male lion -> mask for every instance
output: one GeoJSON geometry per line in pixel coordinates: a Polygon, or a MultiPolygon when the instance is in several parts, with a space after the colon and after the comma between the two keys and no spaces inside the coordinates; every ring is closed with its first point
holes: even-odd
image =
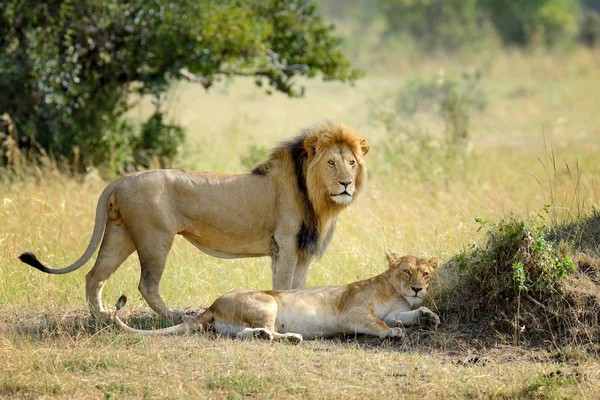
{"type": "Polygon", "coordinates": [[[140,330],[129,327],[118,317],[117,312],[126,302],[126,296],[120,296],[113,316],[119,326],[132,333],[147,334],[173,334],[204,330],[211,327],[219,333],[235,336],[242,339],[260,337],[270,340],[289,339],[296,342],[317,337],[359,333],[377,336],[381,338],[405,336],[401,326],[427,323],[437,326],[440,317],[426,307],[419,307],[437,265],[437,260],[406,256],[401,257],[393,253],[386,255],[390,269],[375,277],[341,286],[329,286],[280,291],[234,290],[220,297],[196,319],[171,327],[155,330],[140,330]]]}
{"type": "Polygon", "coordinates": [[[365,182],[367,171],[362,157],[369,151],[368,142],[343,125],[328,123],[304,131],[298,136],[274,149],[269,159],[247,174],[222,174],[181,170],[153,170],[135,173],[117,179],[103,191],[98,202],[92,238],[85,252],[74,264],[62,269],[51,269],[41,264],[33,253],[27,252],[20,255],[22,261],[46,273],[63,274],[77,270],[89,260],[102,241],[96,262],[86,277],[86,298],[94,315],[107,317],[102,304],[102,289],[106,281],[133,251],[137,251],[141,265],[140,292],[150,307],[160,315],[180,319],[181,313],[170,312],[159,294],[159,285],[175,235],[180,234],[202,251],[215,257],[232,258],[267,256],[272,257],[272,284],[274,289],[305,288],[307,269],[312,258],[322,256],[333,235],[338,214],[355,200],[365,182]]]}

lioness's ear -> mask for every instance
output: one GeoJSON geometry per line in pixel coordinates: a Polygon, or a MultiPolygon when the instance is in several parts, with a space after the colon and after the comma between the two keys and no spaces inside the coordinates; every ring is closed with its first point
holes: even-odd
{"type": "Polygon", "coordinates": [[[390,268],[392,268],[398,265],[396,262],[398,260],[398,256],[396,253],[392,252],[393,253],[388,253],[386,252],[385,254],[387,263],[390,268]]]}
{"type": "Polygon", "coordinates": [[[366,139],[362,139],[360,143],[360,148],[363,156],[367,154],[370,149],[370,146],[366,139]]]}
{"type": "Polygon", "coordinates": [[[430,258],[428,262],[428,266],[433,270],[435,270],[436,269],[438,265],[438,261],[437,258],[433,257],[431,258],[430,258]]]}
{"type": "Polygon", "coordinates": [[[316,147],[318,140],[317,136],[311,136],[304,140],[303,146],[304,148],[308,154],[309,158],[313,157],[316,152],[316,147]]]}

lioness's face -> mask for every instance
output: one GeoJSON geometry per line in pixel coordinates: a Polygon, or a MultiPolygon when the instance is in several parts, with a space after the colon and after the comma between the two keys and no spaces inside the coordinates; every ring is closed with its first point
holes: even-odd
{"type": "Polygon", "coordinates": [[[421,302],[423,297],[427,293],[427,289],[437,266],[437,258],[432,258],[428,260],[423,258],[412,256],[400,256],[393,253],[386,255],[390,270],[390,279],[394,286],[407,301],[411,304],[417,304],[421,302]]]}

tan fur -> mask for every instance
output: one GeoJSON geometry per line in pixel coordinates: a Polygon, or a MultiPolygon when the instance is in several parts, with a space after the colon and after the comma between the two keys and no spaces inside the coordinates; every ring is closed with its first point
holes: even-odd
{"type": "MultiPolygon", "coordinates": [[[[116,312],[114,316],[117,324],[129,332],[144,334],[174,334],[204,330],[212,327],[217,332],[243,338],[263,337],[269,340],[288,339],[298,342],[305,339],[343,334],[354,334],[359,333],[377,336],[381,338],[403,336],[402,326],[420,324],[439,325],[439,317],[429,309],[420,305],[437,266],[437,260],[406,256],[401,257],[393,253],[386,255],[389,267],[385,272],[372,278],[342,286],[331,286],[279,291],[234,290],[220,297],[198,318],[172,327],[156,330],[138,330],[130,328],[120,320],[116,312]]],[[[123,296],[117,304],[117,311],[124,305],[123,296]]]]}
{"type": "Polygon", "coordinates": [[[100,196],[92,238],[84,254],[71,266],[56,271],[43,266],[32,253],[22,253],[21,260],[47,273],[67,273],[78,269],[89,260],[102,240],[102,244],[95,264],[86,277],[86,298],[94,315],[104,314],[101,297],[102,289],[106,281],[130,254],[137,250],[141,265],[140,292],[151,308],[161,315],[178,317],[182,315],[170,312],[159,294],[159,284],[174,237],[179,234],[209,255],[225,258],[272,256],[273,289],[301,288],[306,286],[306,274],[311,258],[322,256],[332,236],[337,215],[355,200],[364,185],[366,170],[363,157],[369,150],[369,144],[346,126],[328,123],[303,132],[297,137],[275,149],[268,160],[247,174],[222,174],[181,170],[155,170],[136,173],[122,177],[109,185],[100,196]]]}

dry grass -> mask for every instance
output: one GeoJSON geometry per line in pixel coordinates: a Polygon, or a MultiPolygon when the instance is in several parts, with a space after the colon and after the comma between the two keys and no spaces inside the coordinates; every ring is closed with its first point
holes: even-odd
{"type": "MultiPolygon", "coordinates": [[[[308,285],[339,284],[374,275],[384,269],[384,250],[438,257],[445,261],[479,238],[473,217],[495,220],[511,213],[524,219],[539,210],[553,192],[553,205],[563,222],[585,212],[599,200],[600,98],[593,95],[600,85],[598,54],[580,51],[568,55],[493,54],[468,59],[469,65],[441,58],[424,61],[417,65],[407,60],[376,66],[377,73],[350,87],[334,83],[307,82],[307,98],[289,99],[279,95],[266,96],[244,79],[205,93],[200,87],[182,83],[173,90],[168,112],[188,129],[188,145],[179,164],[196,170],[243,171],[242,158],[253,144],[269,148],[308,125],[327,119],[342,122],[356,129],[372,143],[367,159],[371,174],[368,188],[356,206],[341,215],[339,228],[326,255],[311,266],[308,285]],[[384,164],[378,148],[386,133],[373,122],[367,105],[392,95],[408,78],[434,76],[442,67],[449,75],[474,67],[482,68],[490,106],[472,117],[472,149],[466,170],[451,174],[438,171],[421,183],[384,164]],[[545,147],[552,146],[556,167],[549,180],[545,147]]],[[[538,348],[506,346],[501,337],[485,341],[475,339],[468,321],[453,322],[436,332],[413,331],[407,342],[346,338],[308,342],[299,346],[237,341],[200,335],[159,338],[138,338],[92,322],[85,309],[84,277],[90,266],[68,275],[48,276],[19,263],[15,257],[24,250],[34,250],[50,267],[68,265],[80,255],[90,238],[96,201],[106,183],[92,173],[82,179],[63,176],[48,164],[40,167],[26,166],[15,172],[0,171],[0,381],[0,397],[57,398],[203,397],[424,398],[599,398],[599,359],[577,343],[557,349],[543,344],[538,348]]],[[[168,305],[178,308],[206,306],[218,295],[239,287],[268,288],[271,280],[268,259],[220,260],[203,255],[183,240],[176,240],[160,289],[168,305]]],[[[104,293],[105,304],[112,304],[122,292],[130,296],[129,309],[144,323],[165,323],[147,318],[146,306],[137,291],[139,267],[134,255],[110,278],[104,293]]],[[[144,102],[130,114],[135,118],[149,112],[144,102]]]]}

